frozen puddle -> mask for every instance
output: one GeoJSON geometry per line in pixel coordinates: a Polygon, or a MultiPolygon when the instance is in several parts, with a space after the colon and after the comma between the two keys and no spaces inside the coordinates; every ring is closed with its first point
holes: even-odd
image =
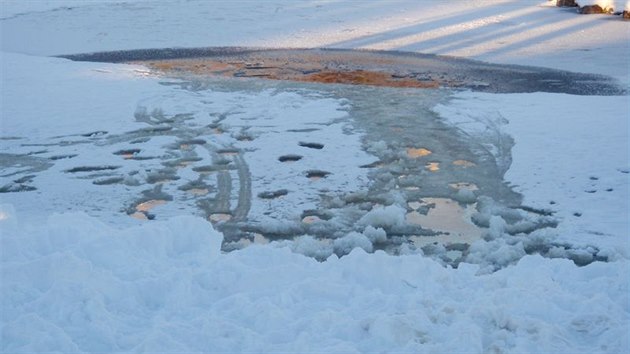
{"type": "Polygon", "coordinates": [[[223,249],[227,251],[272,241],[291,244],[294,250],[324,260],[333,253],[341,256],[358,246],[370,252],[379,249],[392,253],[422,252],[455,264],[472,256],[471,245],[478,240],[500,241],[528,253],[568,254],[565,246],[548,244],[530,235],[540,229],[556,227],[556,220],[548,212],[521,206],[521,197],[502,181],[511,160],[512,139],[503,132],[501,124],[494,124],[485,136],[470,136],[441,120],[431,108],[449,99],[450,89],[426,89],[193,76],[162,80],[162,93],[148,95],[138,102],[134,116],[128,118],[136,122],[137,128],[120,134],[103,131],[83,132],[38,140],[21,137],[3,139],[3,158],[1,192],[15,205],[28,200],[35,206],[34,192],[54,200],[54,209],[78,210],[119,222],[120,215],[139,223],[184,214],[201,215],[225,235],[223,249]],[[60,186],[72,184],[78,191],[59,194],[60,186]]]}

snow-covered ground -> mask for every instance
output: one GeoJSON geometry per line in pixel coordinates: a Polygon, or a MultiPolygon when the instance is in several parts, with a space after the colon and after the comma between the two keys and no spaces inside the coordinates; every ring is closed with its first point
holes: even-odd
{"type": "MultiPolygon", "coordinates": [[[[494,62],[529,65],[609,75],[629,86],[630,27],[617,16],[581,16],[541,1],[293,1],[246,2],[78,1],[2,1],[0,14],[1,114],[0,128],[1,184],[12,192],[0,193],[2,352],[86,351],[427,352],[627,352],[629,348],[629,217],[628,96],[599,97],[541,93],[504,95],[441,90],[420,98],[431,123],[459,130],[461,141],[491,142],[508,137],[515,142],[506,159],[505,181],[524,197],[523,206],[550,214],[559,226],[538,229],[530,235],[505,235],[511,215],[490,202],[488,238],[473,243],[469,258],[455,269],[412,249],[399,248],[400,256],[368,252],[386,229],[422,207],[391,193],[383,202],[400,206],[381,208],[377,205],[331,245],[306,235],[290,242],[255,245],[231,253],[220,253],[222,235],[201,217],[185,216],[199,210],[198,193],[216,194],[208,216],[221,219],[224,206],[236,218],[246,208],[257,221],[278,230],[291,229],[303,209],[316,208],[328,195],[358,192],[370,183],[368,172],[360,167],[390,153],[396,144],[373,128],[369,120],[351,124],[366,115],[356,104],[370,100],[341,90],[269,84],[191,83],[156,76],[139,66],[71,62],[46,55],[138,48],[229,46],[304,47],[318,46],[405,50],[462,56],[494,62]],[[207,182],[208,166],[219,166],[224,158],[236,167],[219,171],[215,186],[207,182]],[[159,217],[151,222],[126,216],[143,207],[159,217]],[[284,198],[241,198],[244,192],[256,195],[288,189],[284,198]],[[301,175],[324,167],[332,175],[320,180],[301,175]],[[287,164],[277,158],[299,153],[303,160],[287,164]],[[537,245],[547,246],[544,257],[526,254],[537,245]],[[579,267],[566,257],[576,260],[608,259],[579,267]],[[245,165],[227,147],[245,151],[245,165]],[[302,146],[304,142],[323,144],[321,150],[302,146]],[[354,246],[359,247],[341,259],[331,253],[344,253],[354,246]],[[329,258],[323,263],[297,253],[329,258]]],[[[413,100],[413,93],[398,100],[384,91],[367,91],[393,106],[413,100]]],[[[330,221],[347,226],[339,217],[330,221]]]]}

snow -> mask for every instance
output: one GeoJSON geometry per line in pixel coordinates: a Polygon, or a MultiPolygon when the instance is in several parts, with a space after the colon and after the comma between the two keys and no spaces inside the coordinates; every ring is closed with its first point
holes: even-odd
{"type": "Polygon", "coordinates": [[[343,258],[332,256],[322,263],[281,248],[254,245],[238,252],[219,253],[221,237],[205,220],[185,216],[118,230],[84,214],[52,215],[44,225],[22,224],[19,216],[5,206],[1,207],[8,217],[2,221],[2,352],[76,351],[243,352],[321,352],[426,351],[479,353],[495,350],[515,352],[625,352],[628,348],[627,260],[609,263],[594,263],[579,269],[570,260],[525,256],[518,264],[487,275],[476,275],[478,266],[463,263],[458,269],[448,269],[421,255],[391,256],[379,251],[370,255],[358,248],[343,258]]]}
{"type": "MultiPolygon", "coordinates": [[[[2,67],[0,145],[2,164],[0,186],[34,187],[38,190],[0,194],[0,344],[2,352],[493,352],[629,352],[630,291],[628,116],[628,97],[577,96],[545,93],[505,94],[441,91],[394,100],[392,92],[378,91],[380,100],[335,88],[211,81],[202,84],[157,77],[140,66],[72,62],[47,55],[124,49],[203,46],[326,47],[402,50],[454,55],[500,63],[530,65],[613,76],[627,87],[630,33],[618,16],[580,15],[541,0],[346,2],[324,1],[223,2],[219,1],[1,1],[0,6],[0,63],[2,67]],[[158,182],[167,176],[193,186],[202,173],[192,169],[215,164],[217,158],[200,145],[185,143],[187,138],[204,138],[212,149],[238,148],[246,157],[250,185],[234,170],[227,171],[235,188],[228,191],[227,204],[237,205],[239,191],[248,190],[253,196],[285,189],[289,194],[274,199],[252,198],[250,216],[269,232],[294,233],[305,209],[316,209],[321,195],[351,193],[369,185],[368,172],[358,167],[391,153],[391,141],[348,123],[358,104],[408,103],[422,99],[440,121],[486,149],[512,188],[523,195],[523,205],[535,211],[510,209],[477,191],[461,189],[452,196],[463,204],[461,214],[475,219],[484,238],[472,237],[467,255],[439,244],[421,249],[405,244],[389,255],[379,249],[397,227],[432,200],[418,200],[410,213],[400,193],[387,194],[386,205],[372,205],[369,211],[345,210],[350,214],[313,222],[309,232],[340,228],[334,240],[302,233],[292,241],[270,242],[257,234],[246,248],[226,253],[220,252],[227,239],[207,220],[227,214],[200,215],[191,193],[158,182]],[[186,116],[173,134],[150,135],[146,129],[165,128],[168,117],[186,116]],[[143,203],[158,219],[150,221],[129,218],[127,212],[143,203]],[[162,163],[195,155],[200,160],[172,171],[162,163]],[[332,174],[321,180],[304,178],[304,171],[323,168],[332,174]],[[131,161],[116,153],[134,146],[136,139],[142,148],[131,161]],[[115,171],[67,172],[82,167],[115,167],[115,171]],[[278,157],[297,153],[304,159],[282,164],[278,157]],[[301,142],[322,143],[320,150],[300,146],[301,142]],[[102,185],[123,175],[122,183],[102,185]],[[500,150],[514,142],[508,154],[500,150]],[[254,140],[238,140],[243,133],[254,140]]],[[[341,199],[329,198],[330,209],[340,208],[341,199]]]]}

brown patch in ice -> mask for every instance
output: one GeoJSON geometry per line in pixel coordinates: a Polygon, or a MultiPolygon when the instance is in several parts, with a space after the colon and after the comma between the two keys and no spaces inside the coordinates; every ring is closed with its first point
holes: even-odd
{"type": "Polygon", "coordinates": [[[303,81],[325,83],[350,84],[357,85],[384,86],[394,87],[421,88],[438,88],[440,84],[436,81],[420,81],[413,79],[395,78],[390,74],[379,72],[362,70],[348,71],[326,70],[301,77],[298,81],[303,81]]]}
{"type": "Polygon", "coordinates": [[[387,56],[371,55],[367,53],[297,52],[286,53],[266,52],[259,52],[233,56],[229,54],[209,57],[137,61],[133,63],[147,66],[156,71],[173,75],[189,74],[205,76],[219,76],[249,78],[262,78],[274,80],[285,80],[337,84],[383,86],[405,88],[438,88],[444,86],[460,86],[461,83],[438,77],[432,77],[413,71],[403,71],[391,69],[399,64],[408,65],[414,63],[413,59],[398,58],[394,59],[387,56]]]}
{"type": "Polygon", "coordinates": [[[407,156],[411,158],[417,158],[426,156],[431,154],[432,152],[429,150],[425,148],[407,148],[406,153],[407,151],[407,156]]]}

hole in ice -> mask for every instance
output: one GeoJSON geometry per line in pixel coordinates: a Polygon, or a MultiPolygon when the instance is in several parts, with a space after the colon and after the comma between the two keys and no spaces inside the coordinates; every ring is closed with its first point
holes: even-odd
{"type": "Polygon", "coordinates": [[[298,161],[302,159],[302,156],[298,155],[291,154],[289,155],[284,155],[279,157],[278,160],[281,162],[293,162],[298,161]]]}
{"type": "Polygon", "coordinates": [[[305,147],[313,149],[323,149],[324,147],[324,145],[319,143],[307,142],[299,142],[299,146],[305,147]]]}
{"type": "Polygon", "coordinates": [[[146,178],[146,182],[150,184],[154,184],[167,183],[167,182],[179,180],[180,178],[176,173],[174,169],[169,168],[166,169],[155,171],[149,173],[146,178]]]}
{"type": "Polygon", "coordinates": [[[81,166],[72,168],[65,171],[65,172],[69,173],[88,172],[103,171],[110,170],[114,170],[120,168],[120,166],[109,166],[105,165],[107,166],[81,166]]]}
{"type": "Polygon", "coordinates": [[[408,157],[411,158],[417,158],[429,155],[433,152],[425,148],[407,148],[406,152],[408,157]]]}
{"type": "Polygon", "coordinates": [[[331,173],[329,172],[318,170],[311,170],[306,172],[306,177],[314,181],[325,177],[331,173]]]}
{"type": "Polygon", "coordinates": [[[66,155],[58,155],[49,157],[49,159],[54,161],[55,160],[68,159],[73,158],[79,155],[75,154],[68,154],[66,155]]]}
{"type": "Polygon", "coordinates": [[[124,149],[122,150],[121,150],[114,152],[114,155],[117,155],[122,157],[125,159],[131,159],[135,157],[135,155],[136,155],[141,152],[141,149],[124,149]]]}
{"type": "Polygon", "coordinates": [[[258,194],[258,197],[262,199],[273,199],[278,198],[284,196],[288,194],[288,190],[284,189],[279,189],[281,190],[273,191],[268,191],[262,192],[258,194]]]}

